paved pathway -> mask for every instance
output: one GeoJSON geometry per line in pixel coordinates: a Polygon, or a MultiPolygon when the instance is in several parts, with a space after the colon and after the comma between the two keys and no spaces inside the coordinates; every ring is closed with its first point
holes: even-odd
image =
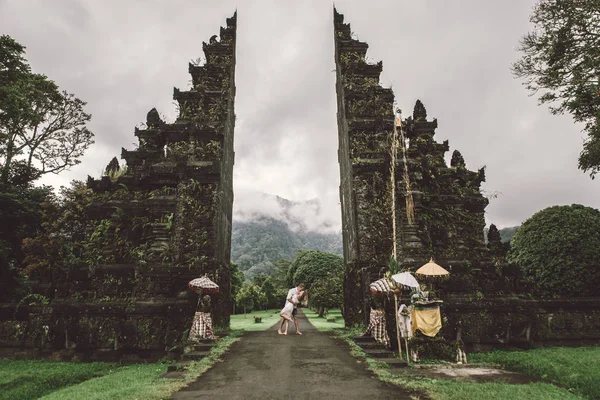
{"type": "Polygon", "coordinates": [[[348,346],[344,343],[330,338],[327,334],[317,331],[308,321],[302,313],[300,319],[300,327],[304,335],[296,335],[292,324],[288,336],[278,335],[275,326],[264,332],[246,332],[239,342],[234,343],[222,362],[217,364],[191,384],[173,396],[174,400],[203,399],[273,399],[277,398],[320,399],[410,399],[408,392],[377,380],[370,371],[351,356],[348,346]]]}

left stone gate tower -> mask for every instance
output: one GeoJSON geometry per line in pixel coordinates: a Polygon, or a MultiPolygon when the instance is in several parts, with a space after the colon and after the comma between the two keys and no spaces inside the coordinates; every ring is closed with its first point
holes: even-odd
{"type": "Polygon", "coordinates": [[[21,346],[56,350],[65,349],[95,360],[100,353],[115,359],[130,354],[159,356],[178,347],[191,325],[198,297],[187,288],[187,283],[194,278],[206,275],[220,286],[221,291],[212,300],[213,322],[216,328],[229,326],[230,310],[230,259],[233,193],[232,181],[234,158],[236,31],[237,12],[203,47],[206,60],[202,65],[188,65],[193,85],[187,92],[175,88],[173,96],[178,105],[178,118],[172,123],[165,122],[154,108],[148,113],[146,127],[134,130],[140,145],[134,150],[122,150],[121,156],[127,163],[122,169],[114,158],[100,179],[88,178],[85,194],[87,200],[79,228],[81,235],[72,241],[83,261],[57,267],[44,292],[51,301],[43,307],[19,307],[13,321],[0,324],[0,345],[8,340],[21,346]]]}
{"type": "MultiPolygon", "coordinates": [[[[187,91],[174,88],[173,98],[177,102],[178,116],[174,123],[165,123],[154,108],[148,112],[145,129],[134,129],[140,145],[134,150],[122,149],[121,157],[126,161],[126,171],[116,179],[105,176],[100,180],[88,179],[88,185],[96,193],[114,193],[124,188],[134,196],[122,201],[112,199],[97,204],[95,218],[104,217],[118,208],[135,215],[148,215],[151,226],[145,239],[147,253],[142,263],[135,268],[137,276],[144,276],[149,286],[157,289],[148,293],[151,298],[173,299],[187,297],[187,281],[206,274],[220,286],[222,292],[212,301],[215,326],[228,326],[230,311],[230,261],[233,191],[234,137],[235,118],[234,103],[236,90],[235,80],[237,11],[221,29],[219,37],[215,35],[202,45],[206,60],[203,65],[188,64],[193,86],[187,91]]],[[[193,310],[186,308],[186,316],[190,323],[193,310]]],[[[159,311],[166,318],[171,311],[167,308],[159,311]]]]}

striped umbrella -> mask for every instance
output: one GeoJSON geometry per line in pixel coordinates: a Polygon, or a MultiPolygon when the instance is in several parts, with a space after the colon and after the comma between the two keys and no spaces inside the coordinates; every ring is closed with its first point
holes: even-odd
{"type": "Polygon", "coordinates": [[[384,293],[393,292],[394,288],[392,283],[386,278],[383,278],[378,280],[371,283],[369,288],[373,291],[379,292],[380,293],[384,293]]]}
{"type": "Polygon", "coordinates": [[[194,291],[198,293],[207,293],[211,294],[215,293],[219,293],[219,287],[216,283],[211,280],[206,276],[194,279],[188,283],[189,289],[194,291]]]}

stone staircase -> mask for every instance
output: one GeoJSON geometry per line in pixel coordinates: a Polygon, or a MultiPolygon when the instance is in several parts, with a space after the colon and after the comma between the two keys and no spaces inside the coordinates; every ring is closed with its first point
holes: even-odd
{"type": "Polygon", "coordinates": [[[210,351],[214,346],[216,342],[214,339],[201,339],[197,342],[190,343],[184,347],[184,351],[181,357],[182,361],[198,361],[202,359],[208,355],[210,351]]]}
{"type": "Polygon", "coordinates": [[[154,240],[151,246],[150,251],[156,256],[160,256],[169,246],[169,232],[168,223],[156,222],[151,224],[151,230],[154,240]]]}
{"type": "Polygon", "coordinates": [[[408,366],[407,360],[402,360],[397,357],[397,354],[388,349],[382,344],[378,343],[372,336],[357,336],[352,338],[353,341],[360,346],[365,353],[370,357],[376,359],[377,361],[386,363],[392,368],[400,368],[408,366]]]}
{"type": "Polygon", "coordinates": [[[201,339],[196,342],[190,342],[184,347],[184,351],[181,357],[180,361],[167,367],[167,372],[161,376],[161,378],[170,379],[180,379],[184,377],[186,368],[192,361],[198,361],[203,359],[209,354],[211,349],[215,346],[217,340],[211,339],[201,339]]]}

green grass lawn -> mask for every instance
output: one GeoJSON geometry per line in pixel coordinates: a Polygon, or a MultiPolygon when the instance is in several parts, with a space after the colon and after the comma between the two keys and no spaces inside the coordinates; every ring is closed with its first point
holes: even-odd
{"type": "Polygon", "coordinates": [[[0,400],[27,400],[31,399],[56,400],[110,400],[114,399],[131,400],[137,399],[156,400],[167,398],[177,391],[186,386],[211,367],[239,337],[242,332],[238,330],[218,341],[208,357],[190,364],[187,375],[184,379],[171,380],[158,378],[167,370],[167,364],[159,363],[122,366],[112,363],[73,363],[50,361],[10,360],[0,359],[0,400]]]}
{"type": "Polygon", "coordinates": [[[328,317],[330,318],[335,317],[336,321],[334,322],[327,322],[326,318],[319,318],[317,313],[308,308],[302,308],[302,310],[312,324],[320,331],[329,331],[333,329],[337,329],[344,328],[344,320],[339,309],[335,309],[329,310],[328,317]]]}
{"type": "Polygon", "coordinates": [[[109,399],[158,399],[163,398],[162,395],[170,393],[170,389],[172,382],[157,379],[160,375],[166,372],[166,365],[155,363],[153,364],[138,364],[125,366],[111,373],[101,377],[88,380],[77,385],[66,387],[55,391],[41,398],[45,400],[65,400],[88,399],[100,400],[109,399]]]}
{"type": "Polygon", "coordinates": [[[563,347],[543,348],[524,351],[498,351],[482,354],[473,354],[469,357],[471,362],[500,365],[510,370],[519,372],[554,383],[558,384],[569,389],[575,393],[594,399],[600,398],[600,346],[595,347],[589,347],[567,348],[563,347]]]}
{"type": "Polygon", "coordinates": [[[454,400],[478,400],[482,399],[507,400],[525,399],[530,400],[560,400],[583,399],[585,397],[572,393],[568,390],[549,383],[534,383],[519,385],[500,383],[478,383],[464,382],[441,379],[419,378],[404,376],[400,376],[393,374],[386,364],[383,364],[372,358],[367,357],[360,347],[349,338],[361,333],[362,329],[335,330],[335,335],[347,341],[351,348],[351,352],[355,357],[364,359],[367,366],[380,380],[423,393],[433,399],[454,400]]]}
{"type": "Polygon", "coordinates": [[[245,315],[243,314],[239,314],[231,315],[230,322],[231,329],[250,331],[262,331],[268,329],[280,320],[279,314],[281,310],[271,309],[264,311],[253,311],[245,315]],[[254,317],[262,317],[262,322],[256,324],[254,317]]]}
{"type": "Polygon", "coordinates": [[[190,365],[189,372],[184,380],[168,380],[158,379],[166,370],[167,364],[157,363],[122,366],[115,363],[84,363],[29,360],[16,360],[0,359],[0,400],[25,400],[42,398],[46,400],[105,399],[161,399],[167,397],[187,384],[212,366],[232,343],[241,335],[242,331],[257,331],[267,329],[279,321],[279,310],[269,310],[250,313],[246,315],[231,315],[231,325],[232,333],[218,342],[209,357],[190,365]],[[254,316],[262,317],[262,323],[255,323],[254,316]]]}
{"type": "Polygon", "coordinates": [[[19,399],[24,400],[35,399],[63,387],[80,383],[87,380],[116,372],[119,368],[119,364],[109,363],[69,363],[32,360],[14,360],[0,359],[0,400],[7,400],[19,399]]]}

